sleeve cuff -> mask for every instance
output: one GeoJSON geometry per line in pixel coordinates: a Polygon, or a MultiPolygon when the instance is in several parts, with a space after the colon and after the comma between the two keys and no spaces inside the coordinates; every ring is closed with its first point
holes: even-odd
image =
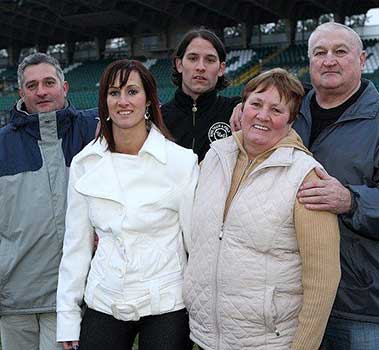
{"type": "Polygon", "coordinates": [[[354,214],[356,210],[358,205],[357,200],[359,196],[356,192],[355,193],[349,185],[347,185],[346,188],[350,191],[351,199],[351,207],[349,211],[345,215],[349,216],[350,218],[354,214]]]}
{"type": "Polygon", "coordinates": [[[57,312],[57,342],[70,341],[75,341],[79,340],[80,331],[81,317],[81,313],[74,311],[66,311],[62,312],[57,312]]]}

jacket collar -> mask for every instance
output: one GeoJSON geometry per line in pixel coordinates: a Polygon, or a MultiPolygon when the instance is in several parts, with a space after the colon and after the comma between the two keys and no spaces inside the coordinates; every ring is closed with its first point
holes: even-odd
{"type": "MultiPolygon", "coordinates": [[[[112,200],[123,204],[122,191],[113,163],[112,154],[108,149],[105,139],[98,139],[95,143],[88,146],[80,153],[81,159],[95,155],[100,157],[99,160],[91,170],[85,173],[78,181],[75,186],[76,190],[81,193],[88,196],[112,200]]],[[[138,155],[143,158],[147,155],[152,157],[158,161],[164,164],[167,162],[166,139],[158,130],[154,125],[150,131],[146,140],[138,155]]]]}
{"type": "MultiPolygon", "coordinates": [[[[137,155],[143,157],[146,154],[150,155],[163,164],[167,164],[167,159],[166,140],[157,127],[153,124],[149,133],[143,145],[137,155]]],[[[99,139],[89,147],[83,150],[81,154],[88,155],[96,154],[102,157],[109,153],[108,149],[108,145],[104,137],[103,139],[99,139]]]]}
{"type": "MultiPolygon", "coordinates": [[[[336,123],[350,120],[361,119],[373,119],[377,116],[379,108],[379,94],[374,85],[371,81],[368,84],[368,85],[356,102],[347,109],[341,116],[336,123]]],[[[312,118],[310,109],[311,97],[315,94],[315,90],[313,89],[304,97],[300,111],[309,126],[312,124],[312,118]]]]}
{"type": "MultiPolygon", "coordinates": [[[[273,147],[272,152],[265,160],[254,169],[254,172],[260,169],[268,167],[285,166],[289,166],[293,163],[294,159],[294,149],[300,149],[305,152],[305,149],[298,148],[299,137],[295,131],[291,128],[290,135],[282,142],[280,142],[278,146],[273,147]],[[291,146],[290,141],[292,137],[294,141],[293,141],[291,146]]],[[[240,135],[235,135],[227,138],[216,141],[211,144],[211,146],[221,158],[226,158],[229,165],[233,170],[235,164],[237,159],[240,148],[235,138],[240,135]]]]}
{"type": "MultiPolygon", "coordinates": [[[[120,184],[112,162],[111,152],[105,152],[95,166],[85,173],[77,182],[74,186],[77,191],[87,196],[112,200],[123,204],[121,193],[122,193],[120,184]]],[[[93,146],[98,149],[91,152],[87,155],[101,154],[100,149],[104,147],[104,141],[98,141],[93,146]]]]}
{"type": "Polygon", "coordinates": [[[61,110],[56,111],[47,113],[36,113],[30,114],[26,112],[24,105],[22,100],[19,100],[16,105],[12,109],[10,115],[10,123],[14,130],[23,129],[29,134],[38,140],[42,140],[40,126],[41,121],[45,118],[51,122],[55,122],[55,126],[57,130],[56,137],[59,139],[64,138],[63,137],[72,124],[72,120],[77,114],[76,110],[67,100],[65,108],[61,110]]]}
{"type": "Polygon", "coordinates": [[[175,100],[178,105],[181,109],[187,110],[191,110],[192,107],[194,103],[196,103],[197,108],[203,110],[203,109],[207,109],[212,105],[214,104],[217,99],[217,91],[215,90],[210,91],[205,93],[201,95],[194,101],[191,96],[185,94],[181,88],[180,88],[176,90],[175,95],[175,100]]]}
{"type": "Polygon", "coordinates": [[[165,138],[158,129],[155,125],[153,125],[146,140],[138,154],[139,156],[143,156],[144,154],[148,154],[155,158],[158,161],[163,164],[167,164],[167,157],[166,142],[165,138]]]}
{"type": "MultiPolygon", "coordinates": [[[[300,150],[307,154],[312,155],[312,153],[305,147],[301,138],[291,126],[287,135],[269,149],[257,156],[257,158],[266,159],[277,149],[286,147],[293,148],[300,150]]],[[[238,146],[240,151],[248,157],[247,153],[243,145],[243,137],[242,130],[233,133],[233,136],[238,146]]]]}

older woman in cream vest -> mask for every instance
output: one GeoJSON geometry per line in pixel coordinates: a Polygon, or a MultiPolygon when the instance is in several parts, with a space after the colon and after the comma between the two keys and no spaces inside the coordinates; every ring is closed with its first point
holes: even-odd
{"type": "Polygon", "coordinates": [[[291,126],[297,114],[304,91],[300,82],[293,76],[283,69],[273,69],[254,78],[246,86],[243,93],[242,112],[242,130],[225,139],[213,143],[202,164],[194,206],[192,235],[189,264],[185,274],[184,295],[185,303],[190,315],[191,339],[205,350],[257,349],[274,350],[315,350],[319,348],[333,302],[340,277],[339,252],[339,231],[335,214],[307,210],[297,199],[296,195],[303,182],[317,178],[314,168],[321,167],[313,158],[291,126]]]}

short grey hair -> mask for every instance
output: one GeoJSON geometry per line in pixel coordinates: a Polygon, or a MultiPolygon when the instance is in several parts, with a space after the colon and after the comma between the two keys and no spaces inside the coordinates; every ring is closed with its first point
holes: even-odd
{"type": "Polygon", "coordinates": [[[363,51],[363,44],[361,39],[357,32],[355,31],[351,28],[343,24],[338,23],[334,22],[328,22],[320,25],[312,32],[308,40],[308,56],[310,59],[311,55],[311,45],[316,35],[317,34],[321,32],[330,32],[338,30],[344,30],[350,33],[351,37],[351,38],[354,42],[359,52],[359,53],[363,51]]]}
{"type": "Polygon", "coordinates": [[[56,70],[57,76],[63,85],[64,79],[64,74],[62,69],[57,59],[45,53],[38,52],[27,56],[23,60],[18,66],[17,75],[19,88],[22,88],[24,77],[24,72],[27,67],[33,65],[37,65],[42,63],[46,63],[52,65],[56,70]]]}

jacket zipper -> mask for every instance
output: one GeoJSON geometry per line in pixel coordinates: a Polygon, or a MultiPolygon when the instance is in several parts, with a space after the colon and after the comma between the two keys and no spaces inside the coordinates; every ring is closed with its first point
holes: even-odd
{"type": "MultiPolygon", "coordinates": [[[[217,306],[218,300],[218,293],[219,295],[218,287],[219,261],[221,250],[221,246],[224,234],[224,223],[226,218],[225,217],[222,223],[221,222],[220,232],[218,236],[219,242],[217,248],[216,267],[214,283],[215,296],[213,306],[213,314],[215,315],[215,319],[216,343],[216,350],[220,350],[220,343],[221,341],[220,336],[219,325],[220,323],[218,310],[217,306]]],[[[222,159],[218,153],[217,150],[215,150],[218,155],[221,162],[222,164],[223,170],[225,171],[224,165],[222,161],[221,160],[222,159]]],[[[194,102],[193,109],[193,113],[195,113],[194,108],[196,108],[196,106],[194,102]]]]}
{"type": "Polygon", "coordinates": [[[221,249],[222,240],[224,232],[223,231],[224,223],[221,224],[220,232],[218,237],[220,241],[218,245],[217,257],[216,261],[215,282],[215,294],[214,309],[215,321],[216,325],[215,326],[217,343],[216,346],[216,350],[220,349],[220,344],[221,338],[220,340],[219,323],[219,315],[217,306],[218,302],[218,292],[219,294],[218,287],[218,278],[219,270],[218,268],[221,249]]]}
{"type": "MultiPolygon", "coordinates": [[[[251,160],[249,159],[247,164],[244,170],[240,179],[239,180],[239,186],[237,192],[236,192],[232,201],[230,205],[229,210],[231,209],[233,202],[236,198],[239,191],[240,193],[242,185],[242,180],[244,177],[246,172],[249,168],[255,161],[257,159],[251,160]]],[[[273,324],[272,330],[278,338],[280,336],[280,332],[276,326],[277,325],[273,324]]],[[[223,236],[223,231],[224,223],[226,220],[226,216],[222,225],[222,230],[220,236],[219,234],[219,239],[222,240],[223,236]]]]}
{"type": "MultiPolygon", "coordinates": [[[[214,314],[216,318],[216,335],[217,339],[216,350],[219,350],[221,341],[220,337],[219,326],[219,315],[217,311],[218,292],[218,273],[219,275],[218,267],[221,249],[221,246],[224,235],[224,225],[227,218],[228,213],[224,219],[221,225],[220,232],[218,236],[219,240],[216,263],[216,274],[215,272],[216,277],[214,282],[215,284],[215,296],[216,294],[214,305],[214,314]]],[[[249,159],[241,178],[239,179],[240,183],[242,179],[244,177],[245,173],[251,165],[255,160],[251,160],[249,159]]],[[[242,185],[241,182],[237,191],[235,194],[228,211],[230,211],[234,201],[237,197],[237,195],[241,190],[242,185]]],[[[273,332],[278,338],[281,334],[275,324],[274,324],[272,328],[273,332]]],[[[221,162],[224,172],[225,170],[225,165],[222,161],[222,159],[216,148],[215,150],[221,162]]],[[[260,168],[258,164],[259,171],[267,167],[268,166],[264,166],[260,168]]],[[[254,172],[258,170],[256,168],[254,172]]],[[[250,172],[249,176],[252,174],[250,172]]]]}
{"type": "MultiPolygon", "coordinates": [[[[193,125],[193,131],[195,131],[196,121],[196,116],[197,108],[196,101],[193,102],[192,111],[192,115],[193,119],[192,117],[193,125]]],[[[192,149],[194,150],[195,144],[195,133],[193,133],[192,145],[192,149]]]]}
{"type": "MultiPolygon", "coordinates": [[[[216,274],[215,283],[215,296],[214,309],[215,321],[216,325],[215,326],[217,343],[216,344],[216,350],[219,350],[221,341],[220,337],[221,335],[219,329],[219,325],[220,323],[218,309],[217,309],[219,289],[218,291],[219,260],[221,252],[221,246],[224,235],[224,226],[226,219],[226,215],[221,225],[220,232],[218,236],[219,240],[217,255],[216,264],[216,269],[215,276],[216,274]]],[[[248,169],[255,160],[251,160],[249,159],[246,165],[241,178],[239,180],[240,183],[245,174],[248,169]]],[[[230,203],[229,211],[238,193],[241,189],[241,182],[237,191],[235,194],[231,204],[230,203]]],[[[277,337],[281,335],[275,325],[273,330],[277,337]]]]}

